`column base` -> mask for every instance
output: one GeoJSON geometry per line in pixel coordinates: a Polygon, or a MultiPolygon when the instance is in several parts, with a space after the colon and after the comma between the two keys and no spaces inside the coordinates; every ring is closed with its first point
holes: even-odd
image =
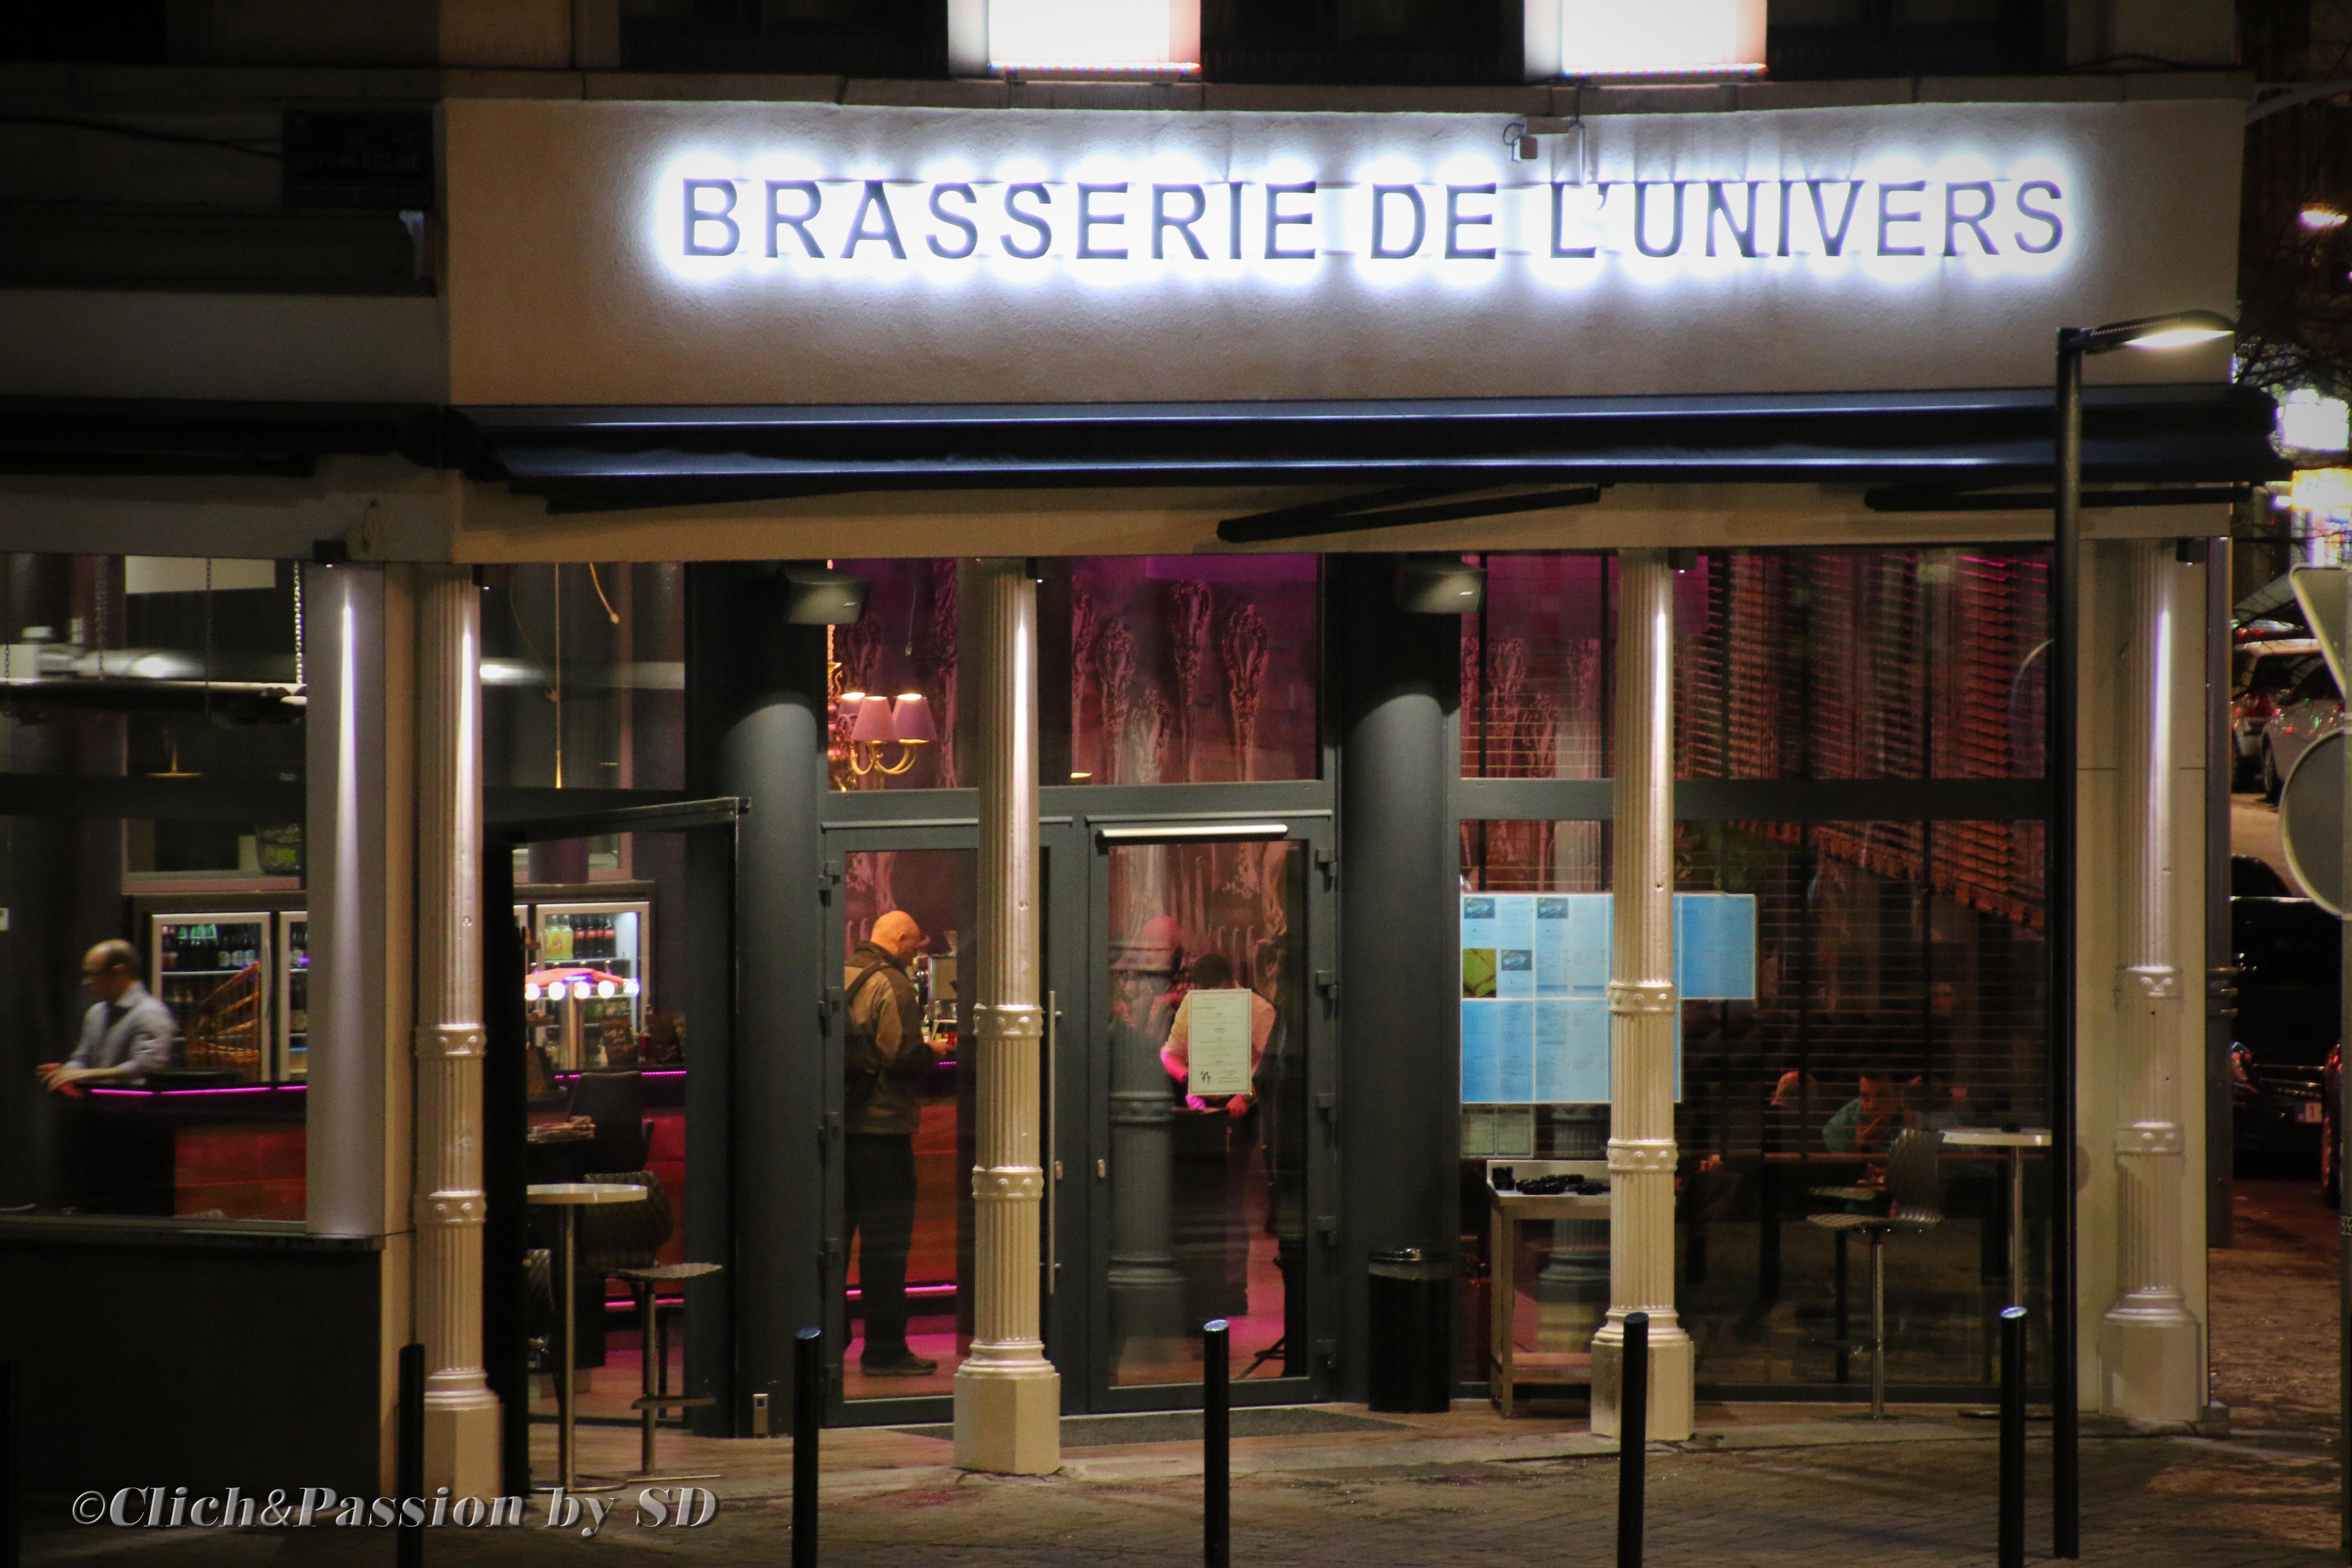
{"type": "Polygon", "coordinates": [[[967,1362],[957,1372],[954,1382],[954,1463],[959,1468],[1007,1475],[1049,1475],[1059,1469],[1059,1377],[1052,1364],[1042,1360],[1028,1363],[1002,1364],[967,1362]]]}
{"type": "MultiPolygon", "coordinates": [[[[1646,1436],[1651,1441],[1673,1442],[1689,1439],[1695,1426],[1695,1346],[1672,1313],[1652,1311],[1649,1331],[1649,1385],[1646,1436]]],[[[1622,1311],[1613,1308],[1591,1343],[1591,1431],[1598,1436],[1619,1436],[1623,1350],[1622,1311]]]]}
{"type": "Polygon", "coordinates": [[[428,1399],[425,1415],[424,1484],[427,1496],[446,1485],[453,1497],[501,1495],[500,1406],[497,1395],[478,1390],[461,1404],[436,1405],[428,1399]]]}
{"type": "Polygon", "coordinates": [[[2127,1300],[2107,1313],[2105,1323],[2106,1413],[2137,1421],[2174,1423],[2198,1422],[2203,1413],[2201,1399],[2200,1335],[2196,1321],[2177,1301],[2142,1306],[2127,1300]]]}

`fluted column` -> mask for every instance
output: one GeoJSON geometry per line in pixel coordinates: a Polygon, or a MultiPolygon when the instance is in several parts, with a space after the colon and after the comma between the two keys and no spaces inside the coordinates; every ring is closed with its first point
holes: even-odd
{"type": "Polygon", "coordinates": [[[416,823],[415,1321],[426,1355],[425,1486],[448,1486],[455,1496],[489,1495],[499,1484],[499,1401],[486,1384],[482,1349],[482,1027],[480,892],[481,811],[478,589],[462,568],[422,568],[417,576],[415,752],[416,823]]]}
{"type": "Polygon", "coordinates": [[[955,1458],[962,1468],[1013,1474],[1048,1474],[1058,1468],[1059,1376],[1044,1354],[1040,1325],[1040,1223],[1043,1191],[1039,1097],[1041,1034],[1035,584],[1017,559],[967,562],[958,600],[977,621],[971,645],[980,657],[962,667],[976,689],[980,836],[977,908],[976,1055],[973,1284],[975,1334],[955,1378],[955,1458]]]}
{"type": "Polygon", "coordinates": [[[2181,979],[2171,917],[2174,666],[2173,548],[2169,540],[2125,544],[2130,579],[2129,637],[2118,700],[2121,736],[2118,774],[2119,946],[2116,981],[2116,1029],[2117,1300],[2105,1313],[2110,1413],[2147,1420],[2192,1421],[2200,1413],[2199,1325],[2187,1308],[2183,1289],[2182,1213],[2185,1146],[2181,1123],[2181,979]]]}
{"type": "Polygon", "coordinates": [[[1619,1430],[1624,1315],[1636,1310],[1648,1313],[1651,1359],[1648,1434],[1654,1441],[1687,1438],[1693,1425],[1693,1348],[1675,1312],[1675,1211],[1674,1057],[1679,1004],[1674,982],[1672,858],[1673,810],[1672,714],[1673,575],[1663,550],[1620,552],[1614,737],[1612,973],[1608,989],[1612,1037],[1610,1168],[1611,1302],[1606,1321],[1592,1339],[1592,1430],[1609,1436],[1619,1430]]]}

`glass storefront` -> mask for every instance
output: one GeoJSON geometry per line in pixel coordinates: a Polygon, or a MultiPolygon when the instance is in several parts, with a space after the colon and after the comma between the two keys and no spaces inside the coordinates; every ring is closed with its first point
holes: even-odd
{"type": "Polygon", "coordinates": [[[299,568],[289,561],[17,554],[0,556],[0,757],[19,812],[0,821],[0,902],[10,934],[0,972],[17,1047],[0,1082],[0,1207],[166,1218],[299,1221],[304,1217],[308,1022],[299,568]]]}
{"type": "MultiPolygon", "coordinates": [[[[1678,1303],[1704,1385],[1726,1390],[1844,1386],[1864,1374],[1849,1343],[1868,1308],[1864,1257],[1805,1217],[1853,1201],[1821,1192],[1874,1183],[1900,1129],[2046,1123],[2046,962],[2042,936],[2043,825],[2039,818],[1914,816],[1872,820],[1732,814],[1676,824],[1676,891],[1753,900],[1753,998],[1684,1001],[1677,1121],[1678,1303]]],[[[1718,780],[2032,780],[2041,773],[2046,551],[2029,549],[1707,553],[1676,578],[1675,731],[1678,776],[1718,780]]],[[[1464,774],[1538,781],[1602,777],[1611,566],[1604,557],[1491,558],[1486,613],[1464,621],[1464,774]]],[[[1491,1317],[1487,1159],[1604,1159],[1608,1105],[1476,1101],[1464,1104],[1459,1377],[1486,1378],[1490,1321],[1510,1321],[1523,1359],[1574,1359],[1608,1302],[1607,1226],[1584,1219],[1528,1227],[1510,1274],[1521,1297],[1507,1318],[1491,1317]]],[[[2001,1155],[1953,1149],[1941,1156],[1945,1222],[1888,1247],[1889,1379],[1916,1387],[1980,1386],[1994,1375],[1994,1315],[2007,1299],[2001,1155]]],[[[1611,827],[1604,820],[1530,815],[1464,820],[1457,830],[1464,893],[1592,894],[1609,890],[1611,827]]]]}

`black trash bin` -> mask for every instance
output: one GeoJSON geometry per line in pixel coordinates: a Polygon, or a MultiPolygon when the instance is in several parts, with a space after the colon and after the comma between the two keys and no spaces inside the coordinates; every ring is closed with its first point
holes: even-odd
{"type": "Polygon", "coordinates": [[[1368,1335],[1370,1409],[1401,1413],[1444,1412],[1450,1407],[1452,1345],[1449,1321],[1454,1267],[1447,1256],[1411,1247],[1371,1252],[1370,1259],[1368,1335]]]}

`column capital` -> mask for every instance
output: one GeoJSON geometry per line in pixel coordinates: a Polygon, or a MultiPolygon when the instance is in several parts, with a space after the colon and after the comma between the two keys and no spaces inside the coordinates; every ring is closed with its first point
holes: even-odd
{"type": "Polygon", "coordinates": [[[2183,1131],[2178,1124],[2159,1121],[2140,1121],[2119,1127],[2116,1131],[2116,1153],[2120,1157],[2179,1156],[2186,1151],[2183,1131]]]}
{"type": "Polygon", "coordinates": [[[485,1029],[478,1024],[458,1023],[420,1026],[415,1028],[413,1038],[415,1053],[419,1058],[480,1058],[485,1052],[485,1029]]]}
{"type": "Polygon", "coordinates": [[[1669,980],[1646,980],[1626,981],[1612,980],[1608,983],[1606,994],[1610,1012],[1620,1015],[1672,1014],[1679,1008],[1679,1001],[1675,984],[1669,980]]]}
{"type": "Polygon", "coordinates": [[[2176,966],[2158,963],[2129,965],[2119,967],[2117,984],[2119,993],[2126,1004],[2176,1000],[2181,995],[2179,972],[2176,966]]]}
{"type": "Polygon", "coordinates": [[[1044,1182],[1042,1168],[1034,1166],[975,1167],[972,1173],[972,1194],[975,1202],[1040,1202],[1043,1196],[1044,1182]]]}
{"type": "Polygon", "coordinates": [[[1672,1139],[1612,1139],[1607,1142],[1607,1164],[1612,1173],[1670,1173],[1675,1170],[1678,1156],[1678,1144],[1672,1139]]]}
{"type": "Polygon", "coordinates": [[[487,1204],[485,1194],[479,1190],[453,1189],[420,1194],[415,1200],[415,1221],[421,1226],[479,1226],[485,1222],[487,1204]]]}
{"type": "Polygon", "coordinates": [[[1043,1008],[1032,1004],[995,1004],[981,1003],[972,1007],[974,1033],[982,1040],[1033,1040],[1041,1038],[1043,1034],[1043,1008]]]}

